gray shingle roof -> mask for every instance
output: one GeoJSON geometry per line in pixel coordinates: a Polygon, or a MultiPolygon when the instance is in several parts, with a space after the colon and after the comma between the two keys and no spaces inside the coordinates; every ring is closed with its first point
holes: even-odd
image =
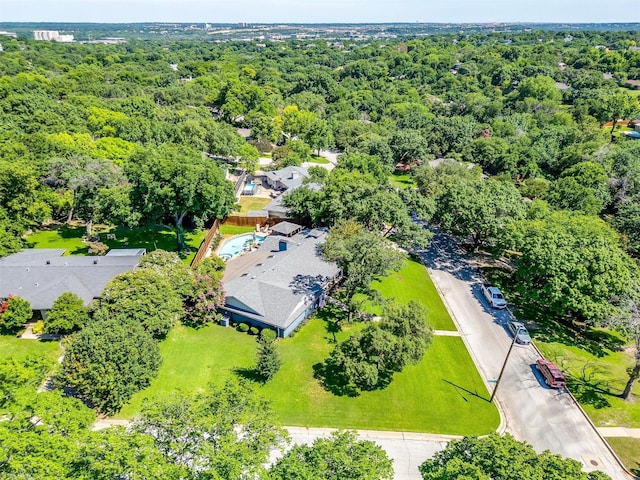
{"type": "Polygon", "coordinates": [[[276,171],[266,172],[264,175],[274,182],[281,182],[287,189],[296,188],[300,186],[305,178],[309,177],[308,169],[304,167],[289,166],[276,171]]]}
{"type": "Polygon", "coordinates": [[[271,253],[262,263],[252,268],[243,276],[233,279],[225,284],[226,296],[226,308],[243,314],[277,328],[285,329],[292,324],[319,295],[324,285],[338,274],[339,270],[335,263],[325,261],[321,256],[320,247],[328,235],[326,229],[305,230],[286,240],[277,236],[268,236],[260,247],[259,251],[271,253]],[[279,241],[286,241],[286,251],[279,251],[279,241]]]}
{"type": "Polygon", "coordinates": [[[33,310],[49,310],[56,299],[63,293],[68,291],[76,294],[87,304],[93,299],[99,297],[106,284],[118,274],[131,270],[136,267],[144,249],[137,250],[135,255],[122,255],[114,254],[100,257],[82,256],[71,256],[63,257],[64,249],[26,249],[0,260],[0,298],[6,298],[10,295],[15,295],[29,300],[33,310]]]}
{"type": "Polygon", "coordinates": [[[277,224],[271,227],[272,232],[278,233],[284,235],[289,235],[301,229],[302,226],[288,221],[284,221],[277,224]]]}

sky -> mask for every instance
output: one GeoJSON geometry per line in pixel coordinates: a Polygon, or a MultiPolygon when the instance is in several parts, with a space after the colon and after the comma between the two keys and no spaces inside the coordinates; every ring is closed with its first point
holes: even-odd
{"type": "Polygon", "coordinates": [[[594,0],[310,0],[0,0],[0,22],[94,22],[115,23],[148,22],[227,23],[369,23],[400,22],[450,22],[454,23],[475,22],[562,22],[580,23],[640,22],[640,6],[636,1],[594,0]]]}

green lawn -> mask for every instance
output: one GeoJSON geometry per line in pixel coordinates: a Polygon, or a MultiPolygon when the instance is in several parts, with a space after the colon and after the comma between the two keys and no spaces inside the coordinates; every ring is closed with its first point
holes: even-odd
{"type": "MultiPolygon", "coordinates": [[[[363,393],[356,397],[338,396],[326,390],[314,376],[314,369],[327,358],[336,341],[341,341],[365,326],[360,323],[342,325],[335,338],[328,328],[331,323],[324,318],[330,315],[328,309],[321,312],[292,337],[278,341],[283,366],[273,379],[265,385],[257,383],[257,388],[271,401],[281,423],[287,425],[428,432],[466,435],[487,433],[497,428],[499,421],[498,411],[487,399],[489,395],[461,338],[437,336],[420,364],[408,367],[394,378],[390,385],[381,390],[363,393]]],[[[160,345],[163,361],[159,375],[145,391],[137,393],[118,416],[128,419],[140,410],[143,399],[176,390],[195,391],[205,388],[209,382],[220,384],[232,375],[254,380],[253,369],[256,347],[255,337],[218,326],[210,326],[197,331],[178,325],[160,345]]],[[[431,323],[437,329],[455,329],[451,320],[425,268],[420,262],[408,260],[401,271],[375,283],[375,287],[384,295],[405,303],[414,298],[429,307],[431,323]]]]}
{"type": "MultiPolygon", "coordinates": [[[[383,390],[368,392],[354,398],[336,396],[323,389],[313,377],[313,365],[324,361],[332,348],[324,321],[315,318],[294,337],[280,342],[280,352],[285,364],[272,380],[260,389],[271,400],[283,424],[291,425],[426,432],[467,435],[488,433],[498,427],[499,419],[497,409],[486,400],[489,396],[461,339],[456,337],[436,337],[420,364],[408,367],[401,373],[395,375],[391,384],[383,390]]],[[[338,334],[338,341],[345,339],[348,332],[338,334]]]]}
{"type": "Polygon", "coordinates": [[[240,208],[239,215],[246,215],[248,211],[257,210],[261,210],[273,200],[268,198],[249,196],[242,196],[239,201],[240,208]]]}
{"type": "Polygon", "coordinates": [[[394,172],[390,177],[392,185],[396,187],[403,188],[413,188],[417,186],[411,174],[404,172],[394,172]]]}
{"type": "Polygon", "coordinates": [[[58,342],[54,341],[43,341],[22,339],[9,335],[0,335],[0,359],[12,357],[18,357],[22,358],[31,355],[44,355],[54,361],[61,355],[62,350],[58,342]]]}
{"type": "Polygon", "coordinates": [[[630,438],[608,437],[607,441],[627,468],[633,473],[638,476],[640,476],[640,439],[630,438]]]}
{"type": "MultiPolygon", "coordinates": [[[[623,391],[627,378],[626,369],[633,365],[633,358],[630,352],[619,349],[625,344],[617,336],[598,331],[598,339],[581,338],[574,341],[543,341],[544,335],[534,331],[532,333],[537,345],[547,358],[555,362],[568,376],[569,387],[596,426],[615,426],[640,427],[640,401],[627,402],[617,396],[623,391]]],[[[633,394],[636,399],[640,399],[640,384],[634,385],[633,394]]]]}
{"type": "Polygon", "coordinates": [[[238,333],[234,329],[217,326],[210,326],[197,330],[179,325],[172,330],[164,341],[160,343],[160,347],[163,363],[158,376],[147,389],[135,395],[117,417],[129,418],[139,411],[145,397],[153,398],[157,395],[177,390],[184,391],[198,391],[203,389],[210,383],[220,385],[238,368],[249,368],[254,364],[256,346],[255,337],[238,333]]]}
{"type": "MultiPolygon", "coordinates": [[[[101,241],[111,248],[144,248],[148,251],[159,249],[174,251],[176,247],[175,231],[171,228],[159,225],[155,226],[131,228],[121,227],[109,227],[97,225],[94,229],[94,233],[100,236],[101,241]],[[107,240],[107,234],[115,234],[115,239],[107,240]]],[[[33,248],[63,248],[67,250],[66,255],[87,255],[89,246],[81,240],[86,233],[84,226],[59,225],[54,228],[41,230],[27,237],[27,241],[33,248]]],[[[185,241],[188,251],[183,252],[182,256],[186,262],[190,262],[206,235],[206,230],[197,229],[190,231],[185,231],[185,241]]]]}
{"type": "MultiPolygon", "coordinates": [[[[392,430],[458,434],[483,434],[495,429],[499,422],[497,410],[486,399],[488,394],[460,338],[452,337],[437,337],[420,364],[406,368],[401,374],[395,374],[392,384],[382,391],[367,392],[356,398],[336,396],[323,389],[313,375],[313,366],[326,358],[332,348],[325,321],[316,317],[292,338],[279,341],[279,349],[284,365],[271,382],[257,388],[272,401],[280,421],[287,425],[392,430]]],[[[251,378],[256,346],[255,337],[215,325],[196,331],[178,325],[161,345],[163,364],[159,376],[148,389],[137,394],[118,416],[126,418],[133,416],[139,409],[143,399],[176,390],[200,390],[210,382],[219,384],[232,375],[251,378]]],[[[348,326],[336,336],[339,341],[362,326],[357,324],[348,326]]]]}
{"type": "Polygon", "coordinates": [[[321,164],[329,164],[330,162],[326,158],[319,156],[315,155],[311,155],[311,160],[309,160],[310,163],[321,164]]]}
{"type": "Polygon", "coordinates": [[[236,235],[247,233],[251,233],[251,232],[255,231],[255,226],[237,226],[224,224],[220,226],[219,232],[223,235],[227,236],[236,235]]]}
{"type": "MultiPolygon", "coordinates": [[[[412,299],[422,303],[429,311],[428,321],[434,329],[445,330],[456,330],[453,322],[424,265],[418,260],[411,259],[406,261],[402,269],[398,272],[373,283],[372,287],[377,290],[386,298],[393,298],[400,303],[407,303],[412,299]]],[[[368,305],[365,309],[378,316],[381,312],[381,307],[368,305]]]]}

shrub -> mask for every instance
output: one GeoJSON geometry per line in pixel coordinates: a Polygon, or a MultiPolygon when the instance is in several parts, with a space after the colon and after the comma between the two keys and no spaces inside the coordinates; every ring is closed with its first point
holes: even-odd
{"type": "Polygon", "coordinates": [[[237,326],[237,330],[243,333],[245,333],[249,331],[249,326],[245,323],[240,322],[237,326]]]}
{"type": "Polygon", "coordinates": [[[262,377],[265,382],[269,380],[277,373],[281,366],[282,362],[278,354],[277,348],[277,344],[272,342],[270,343],[260,343],[257,353],[257,360],[255,369],[257,374],[262,377]]]}
{"type": "Polygon", "coordinates": [[[89,318],[88,310],[84,305],[83,300],[73,293],[69,292],[65,292],[56,299],[44,322],[44,328],[46,333],[63,334],[67,334],[80,329],[88,322],[89,318]]]}
{"type": "Polygon", "coordinates": [[[264,328],[261,332],[260,335],[260,339],[264,342],[269,343],[274,342],[277,336],[276,332],[273,330],[268,328],[264,328]]]}
{"type": "Polygon", "coordinates": [[[7,301],[2,303],[0,318],[0,329],[7,330],[15,330],[19,328],[32,317],[32,311],[29,301],[19,297],[11,296],[7,301]]]}
{"type": "Polygon", "coordinates": [[[261,332],[260,331],[257,327],[253,326],[252,325],[249,329],[249,334],[252,335],[257,335],[261,332]]]}
{"type": "Polygon", "coordinates": [[[32,328],[33,333],[36,335],[42,334],[44,331],[44,322],[41,320],[35,323],[32,328]]]}

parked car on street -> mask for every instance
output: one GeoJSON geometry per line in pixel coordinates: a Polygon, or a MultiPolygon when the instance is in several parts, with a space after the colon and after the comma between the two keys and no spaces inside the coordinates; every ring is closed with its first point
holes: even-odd
{"type": "Polygon", "coordinates": [[[555,388],[562,388],[566,386],[566,380],[564,376],[557,366],[551,362],[545,359],[538,359],[536,363],[536,368],[542,375],[546,384],[550,387],[555,388]]]}
{"type": "Polygon", "coordinates": [[[482,292],[487,301],[492,308],[501,309],[506,308],[507,304],[505,299],[503,295],[500,290],[496,287],[488,283],[483,283],[482,287],[482,292]]]}
{"type": "Polygon", "coordinates": [[[520,344],[527,345],[531,343],[531,338],[526,328],[522,323],[515,321],[510,321],[508,324],[508,328],[514,337],[516,342],[520,344]]]}

